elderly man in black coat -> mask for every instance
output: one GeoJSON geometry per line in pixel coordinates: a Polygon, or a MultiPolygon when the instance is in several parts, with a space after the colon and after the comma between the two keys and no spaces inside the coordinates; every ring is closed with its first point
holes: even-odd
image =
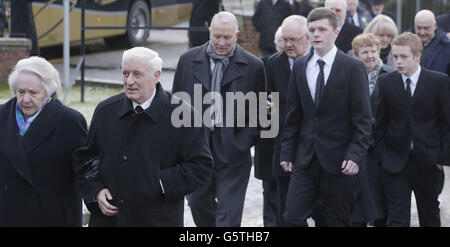
{"type": "Polygon", "coordinates": [[[78,181],[85,201],[91,213],[89,226],[183,226],[184,196],[202,186],[211,173],[212,161],[205,130],[202,126],[198,127],[181,126],[172,115],[173,110],[182,107],[192,113],[192,108],[163,90],[158,81],[161,75],[162,61],[157,53],[145,47],[136,47],[124,52],[122,63],[125,93],[114,96],[100,103],[96,109],[91,124],[86,145],[75,152],[75,169],[79,177],[78,181]],[[95,167],[96,162],[88,162],[93,159],[99,159],[99,164],[95,167]]]}
{"type": "Polygon", "coordinates": [[[236,94],[257,94],[265,90],[265,73],[262,61],[246,51],[236,43],[239,32],[237,19],[233,14],[223,11],[213,17],[210,29],[210,42],[190,50],[180,57],[174,79],[173,92],[180,92],[193,99],[196,110],[211,118],[211,125],[208,132],[208,136],[214,161],[214,171],[207,184],[187,197],[196,226],[240,226],[245,196],[251,168],[251,163],[250,147],[255,144],[259,135],[259,129],[250,125],[251,112],[256,109],[245,106],[245,124],[229,123],[232,118],[228,113],[234,114],[234,120],[238,120],[238,113],[243,109],[235,104],[236,100],[225,95],[236,94]],[[207,95],[217,95],[210,101],[203,101],[207,95]],[[223,99],[223,115],[218,107],[221,98],[223,99]],[[212,107],[214,111],[209,111],[212,107]],[[199,102],[198,106],[195,102],[199,102]]]}

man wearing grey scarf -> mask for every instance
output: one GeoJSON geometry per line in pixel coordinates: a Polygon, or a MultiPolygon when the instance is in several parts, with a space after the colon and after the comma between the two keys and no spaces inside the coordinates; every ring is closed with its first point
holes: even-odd
{"type": "Polygon", "coordinates": [[[212,18],[210,29],[210,41],[198,47],[192,48],[180,57],[174,79],[172,93],[182,92],[189,95],[191,102],[204,102],[199,110],[199,105],[193,104],[197,111],[203,114],[203,123],[209,128],[208,135],[211,152],[214,162],[214,168],[210,178],[203,187],[187,196],[188,203],[196,226],[203,227],[239,227],[241,223],[246,192],[252,164],[250,149],[256,142],[260,131],[255,127],[250,127],[247,122],[244,127],[236,125],[238,109],[252,117],[251,112],[257,109],[250,109],[249,104],[241,105],[234,104],[238,101],[232,98],[227,99],[227,93],[245,95],[252,92],[257,95],[265,90],[265,73],[262,61],[242,48],[237,43],[238,33],[239,35],[237,18],[231,13],[223,11],[218,13],[212,18]],[[200,87],[202,99],[196,99],[200,87]],[[233,114],[235,119],[227,119],[233,114]],[[225,124],[228,121],[235,124],[225,124]],[[204,97],[211,94],[211,98],[204,97]]]}
{"type": "Polygon", "coordinates": [[[223,116],[221,100],[216,98],[221,94],[221,86],[224,72],[225,72],[230,62],[230,59],[233,57],[236,46],[235,44],[232,49],[228,54],[224,55],[218,55],[214,50],[211,42],[208,42],[207,51],[211,63],[214,64],[214,69],[212,69],[211,89],[212,97],[211,102],[214,108],[211,112],[211,130],[214,130],[215,126],[223,127],[223,116]]]}

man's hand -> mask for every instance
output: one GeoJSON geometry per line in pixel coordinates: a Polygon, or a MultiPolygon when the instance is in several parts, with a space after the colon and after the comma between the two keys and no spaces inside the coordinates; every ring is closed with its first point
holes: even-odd
{"type": "Polygon", "coordinates": [[[118,214],[118,208],[110,204],[108,201],[113,199],[111,194],[109,190],[107,188],[103,188],[97,195],[97,199],[99,207],[103,214],[107,216],[114,216],[118,214]]]}
{"type": "Polygon", "coordinates": [[[284,161],[283,160],[280,164],[285,172],[292,172],[294,166],[292,162],[284,161]]]}
{"type": "Polygon", "coordinates": [[[443,169],[443,165],[437,164],[437,168],[442,171],[443,169]]]}
{"type": "Polygon", "coordinates": [[[343,174],[348,175],[355,175],[357,174],[359,170],[359,166],[354,162],[350,160],[344,160],[341,167],[342,171],[343,174]]]}
{"type": "Polygon", "coordinates": [[[273,115],[275,113],[276,109],[274,105],[275,104],[269,101],[266,101],[266,106],[267,112],[271,115],[273,115]]]}

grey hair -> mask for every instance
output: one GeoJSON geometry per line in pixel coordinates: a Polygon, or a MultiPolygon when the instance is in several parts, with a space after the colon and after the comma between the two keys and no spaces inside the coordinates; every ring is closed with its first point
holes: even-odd
{"type": "Polygon", "coordinates": [[[297,24],[299,26],[299,30],[301,33],[302,36],[308,32],[307,25],[307,20],[304,16],[298,15],[292,15],[287,17],[283,20],[283,21],[281,25],[282,28],[288,24],[293,22],[297,24]]]}
{"type": "Polygon", "coordinates": [[[326,0],[324,4],[325,8],[326,7],[330,4],[335,3],[339,3],[337,4],[342,3],[344,6],[344,11],[347,11],[347,1],[345,0],[326,0]]]}
{"type": "Polygon", "coordinates": [[[148,48],[144,47],[135,47],[128,50],[125,50],[123,54],[122,61],[122,67],[125,60],[131,57],[137,57],[146,59],[148,62],[150,73],[153,74],[157,72],[158,71],[162,72],[163,62],[158,53],[148,48]]]}
{"type": "Polygon", "coordinates": [[[28,58],[22,59],[17,62],[9,76],[8,80],[9,86],[11,91],[14,96],[16,95],[16,84],[17,78],[21,73],[25,72],[32,73],[38,76],[41,80],[41,82],[47,93],[48,97],[56,97],[61,88],[61,83],[59,74],[55,67],[45,59],[37,56],[33,56],[28,58]]]}
{"type": "Polygon", "coordinates": [[[236,34],[239,30],[238,27],[238,23],[237,19],[235,15],[229,12],[225,11],[222,11],[215,14],[212,19],[210,27],[212,27],[215,23],[215,22],[219,21],[223,23],[230,23],[234,25],[235,26],[235,30],[236,34]]]}
{"type": "Polygon", "coordinates": [[[364,33],[371,33],[376,34],[383,31],[384,32],[388,32],[392,37],[393,38],[397,36],[398,32],[397,26],[396,25],[394,21],[388,16],[383,14],[379,14],[368,24],[364,30],[364,33]]]}
{"type": "Polygon", "coordinates": [[[282,39],[282,26],[278,27],[278,28],[274,36],[274,41],[275,45],[280,40],[282,39]]]}

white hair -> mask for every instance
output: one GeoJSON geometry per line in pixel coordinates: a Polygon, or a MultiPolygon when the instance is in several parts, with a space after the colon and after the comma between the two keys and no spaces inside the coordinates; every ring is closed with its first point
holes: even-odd
{"type": "Polygon", "coordinates": [[[41,80],[41,82],[47,93],[48,97],[56,97],[61,88],[61,83],[59,74],[55,67],[45,59],[37,56],[33,56],[31,57],[19,60],[13,69],[8,79],[9,86],[11,91],[14,96],[16,95],[16,82],[17,78],[21,73],[25,72],[32,73],[38,76],[41,80]]]}
{"type": "Polygon", "coordinates": [[[299,29],[298,29],[301,35],[303,35],[307,33],[308,32],[307,25],[307,20],[304,16],[298,15],[293,15],[286,17],[283,21],[281,26],[282,28],[291,23],[293,23],[297,24],[299,29]]]}
{"type": "Polygon", "coordinates": [[[163,62],[158,53],[148,48],[144,47],[135,47],[128,50],[124,51],[122,59],[122,68],[123,66],[124,61],[131,57],[137,57],[142,58],[148,61],[150,72],[152,74],[156,73],[158,71],[162,72],[163,62]]]}
{"type": "Polygon", "coordinates": [[[282,39],[282,26],[279,26],[274,36],[274,41],[275,45],[280,40],[282,39]]]}
{"type": "Polygon", "coordinates": [[[225,11],[222,11],[215,14],[212,19],[210,27],[211,27],[218,21],[222,23],[229,23],[234,25],[235,27],[235,32],[238,32],[238,23],[237,19],[235,15],[229,12],[225,11]]]}
{"type": "Polygon", "coordinates": [[[344,11],[347,11],[347,1],[345,0],[326,0],[324,4],[325,8],[326,7],[330,4],[336,3],[339,4],[339,3],[343,5],[344,9],[344,11]]]}

